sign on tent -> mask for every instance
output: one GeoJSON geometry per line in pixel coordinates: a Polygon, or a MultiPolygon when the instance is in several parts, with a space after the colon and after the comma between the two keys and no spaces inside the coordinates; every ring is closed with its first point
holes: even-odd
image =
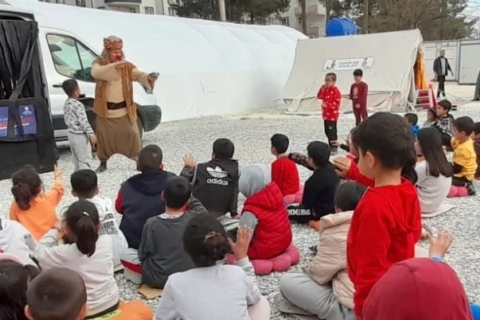
{"type": "Polygon", "coordinates": [[[342,71],[360,69],[372,69],[375,59],[374,57],[359,57],[361,58],[339,59],[326,59],[324,66],[323,71],[342,71]]]}

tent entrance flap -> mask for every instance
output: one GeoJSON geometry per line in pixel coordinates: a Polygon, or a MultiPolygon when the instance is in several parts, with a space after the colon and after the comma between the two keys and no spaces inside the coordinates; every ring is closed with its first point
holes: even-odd
{"type": "Polygon", "coordinates": [[[351,103],[348,98],[353,80],[353,73],[355,69],[363,69],[363,80],[369,85],[368,106],[372,111],[403,111],[407,109],[418,80],[426,82],[425,76],[423,54],[418,55],[423,41],[419,30],[403,31],[351,36],[298,40],[294,63],[288,80],[283,93],[283,98],[288,107],[288,111],[319,111],[320,105],[316,98],[319,88],[323,85],[326,73],[333,72],[337,77],[336,85],[340,90],[343,97],[341,106],[342,110],[351,108],[351,103]]]}

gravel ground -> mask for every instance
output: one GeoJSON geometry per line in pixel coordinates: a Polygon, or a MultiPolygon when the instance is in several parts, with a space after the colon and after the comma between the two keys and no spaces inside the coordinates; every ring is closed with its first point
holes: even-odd
{"type": "MultiPolygon", "coordinates": [[[[275,133],[284,133],[290,137],[291,145],[290,150],[304,152],[308,141],[324,139],[322,120],[317,115],[297,116],[273,112],[223,118],[208,118],[166,123],[155,131],[144,136],[144,144],[158,144],[163,150],[166,169],[177,172],[182,168],[182,156],[190,152],[199,161],[207,160],[211,155],[211,144],[217,137],[228,137],[236,144],[235,155],[242,165],[271,162],[273,158],[270,153],[269,137],[275,133]]],[[[475,302],[480,302],[480,284],[479,269],[480,253],[478,249],[478,233],[480,226],[480,219],[476,218],[478,197],[467,197],[446,200],[456,206],[454,210],[438,217],[426,220],[425,223],[435,228],[445,227],[453,233],[455,239],[447,259],[457,271],[471,300],[475,302]]],[[[99,176],[101,194],[114,199],[121,183],[126,179],[136,173],[132,162],[121,156],[114,156],[109,163],[109,170],[99,176]]],[[[303,226],[293,226],[295,243],[302,253],[301,264],[292,268],[291,271],[298,270],[307,264],[311,257],[308,247],[315,244],[318,238],[315,232],[303,226]]],[[[272,301],[277,292],[280,273],[275,273],[267,276],[258,277],[258,283],[262,293],[272,301]]],[[[67,205],[75,200],[70,193],[68,178],[72,171],[69,151],[64,149],[59,163],[64,170],[67,191],[61,205],[67,205]]],[[[117,277],[123,300],[140,299],[135,286],[124,279],[121,273],[117,277]]],[[[12,198],[9,190],[11,186],[10,180],[0,181],[0,188],[5,191],[0,195],[0,202],[3,208],[1,216],[6,216],[12,198]]],[[[480,122],[480,103],[463,105],[458,112],[453,112],[454,116],[468,115],[480,122]]],[[[340,136],[343,140],[354,123],[352,115],[342,115],[338,124],[340,136]]],[[[51,185],[54,174],[46,174],[41,177],[47,187],[51,185]]],[[[285,317],[272,308],[272,319],[291,319],[285,317]]],[[[302,181],[306,179],[308,172],[301,168],[302,181]]],[[[148,301],[153,308],[158,301],[148,301]]],[[[420,123],[425,120],[422,116],[420,123]]],[[[93,162],[94,167],[98,164],[93,162]]]]}

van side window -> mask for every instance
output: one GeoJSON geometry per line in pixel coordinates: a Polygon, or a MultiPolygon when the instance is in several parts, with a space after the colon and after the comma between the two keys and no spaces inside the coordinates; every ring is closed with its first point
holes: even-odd
{"type": "Polygon", "coordinates": [[[93,61],[97,58],[97,55],[76,39],[68,36],[53,34],[47,35],[47,40],[56,71],[60,74],[64,76],[82,81],[95,82],[91,74],[91,69],[93,61]]]}

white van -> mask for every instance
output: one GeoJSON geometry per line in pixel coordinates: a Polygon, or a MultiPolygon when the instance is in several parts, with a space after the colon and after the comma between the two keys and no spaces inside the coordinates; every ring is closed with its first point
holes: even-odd
{"type": "MultiPolygon", "coordinates": [[[[63,114],[63,107],[66,97],[61,86],[66,79],[75,78],[78,82],[82,92],[88,100],[94,97],[95,83],[90,73],[92,64],[99,54],[85,41],[77,35],[60,28],[50,28],[43,26],[39,21],[39,42],[46,81],[48,85],[49,100],[56,140],[66,140],[67,132],[63,114]]],[[[141,133],[153,130],[160,124],[162,115],[161,109],[158,105],[156,98],[153,94],[149,93],[139,84],[134,84],[134,100],[138,107],[138,125],[141,133]]],[[[20,9],[4,1],[0,0],[0,19],[16,19],[35,20],[35,13],[20,9]]]]}

